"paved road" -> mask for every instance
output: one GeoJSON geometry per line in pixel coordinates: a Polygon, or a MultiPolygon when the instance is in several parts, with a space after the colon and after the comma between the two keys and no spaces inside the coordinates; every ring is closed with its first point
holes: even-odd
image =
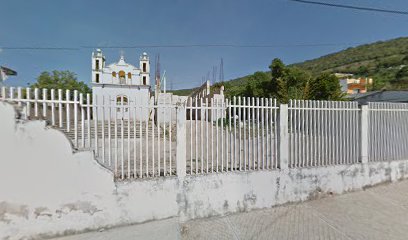
{"type": "Polygon", "coordinates": [[[179,225],[177,219],[172,219],[115,229],[100,233],[89,233],[84,239],[79,236],[63,238],[59,240],[72,240],[93,239],[97,240],[114,239],[192,239],[271,239],[282,240],[321,239],[360,240],[364,239],[371,240],[399,239],[404,240],[408,239],[408,181],[378,186],[362,191],[336,196],[332,196],[304,203],[284,206],[268,209],[230,215],[231,216],[196,220],[179,225]]]}

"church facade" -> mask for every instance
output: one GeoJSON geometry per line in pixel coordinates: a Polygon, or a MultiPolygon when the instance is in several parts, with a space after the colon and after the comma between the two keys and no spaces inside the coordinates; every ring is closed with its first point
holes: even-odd
{"type": "Polygon", "coordinates": [[[100,108],[97,113],[99,119],[106,118],[110,115],[111,118],[132,118],[136,115],[137,119],[147,120],[149,114],[147,108],[136,111],[132,106],[148,106],[151,98],[150,93],[150,63],[148,55],[144,52],[139,59],[139,66],[132,65],[126,62],[123,55],[120,58],[118,62],[107,65],[105,57],[100,49],[98,49],[92,53],[92,83],[93,103],[97,105],[110,105],[115,107],[110,109],[105,109],[105,113],[100,108]]]}

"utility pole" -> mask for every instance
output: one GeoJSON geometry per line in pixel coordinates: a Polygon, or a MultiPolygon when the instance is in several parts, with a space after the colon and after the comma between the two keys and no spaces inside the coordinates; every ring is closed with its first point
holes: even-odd
{"type": "Polygon", "coordinates": [[[160,74],[160,55],[159,53],[156,57],[155,64],[155,100],[157,104],[158,96],[159,94],[161,89],[160,88],[160,79],[161,81],[160,74]]]}
{"type": "Polygon", "coordinates": [[[222,82],[224,81],[224,71],[223,58],[221,58],[220,66],[219,75],[219,81],[222,82]]]}
{"type": "Polygon", "coordinates": [[[213,80],[213,84],[217,82],[217,67],[215,66],[213,66],[213,77],[212,75],[213,80]]]}
{"type": "Polygon", "coordinates": [[[166,93],[166,71],[164,70],[162,79],[163,83],[163,92],[166,93]]]}

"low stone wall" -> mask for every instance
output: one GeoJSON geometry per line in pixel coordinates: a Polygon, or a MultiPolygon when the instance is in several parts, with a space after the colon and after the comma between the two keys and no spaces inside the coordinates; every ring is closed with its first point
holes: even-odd
{"type": "Polygon", "coordinates": [[[46,127],[45,122],[37,121],[26,122],[16,119],[17,113],[11,105],[0,102],[0,190],[0,239],[38,238],[61,235],[101,228],[135,223],[172,217],[179,217],[184,220],[271,207],[282,204],[307,200],[326,193],[338,194],[385,182],[394,181],[408,177],[408,160],[398,161],[297,169],[209,174],[200,176],[172,177],[113,183],[113,175],[95,161],[91,152],[73,152],[69,141],[62,132],[46,127]]]}

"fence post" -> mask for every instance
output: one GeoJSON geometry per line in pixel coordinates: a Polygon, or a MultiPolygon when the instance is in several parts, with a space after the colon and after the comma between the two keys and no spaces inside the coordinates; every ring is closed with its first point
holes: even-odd
{"type": "Polygon", "coordinates": [[[78,147],[78,91],[76,90],[74,90],[74,123],[74,143],[75,147],[78,147]]]}
{"type": "Polygon", "coordinates": [[[7,97],[6,96],[6,87],[2,86],[1,89],[2,100],[5,101],[7,97]]]}
{"type": "Polygon", "coordinates": [[[10,87],[9,90],[9,97],[12,102],[14,99],[14,87],[10,87]]]}
{"type": "Polygon", "coordinates": [[[43,106],[41,107],[43,107],[42,111],[43,109],[43,114],[42,114],[44,118],[44,119],[48,119],[46,118],[47,116],[47,102],[48,98],[47,93],[47,89],[45,88],[43,89],[42,90],[42,94],[43,106]]]}
{"type": "Polygon", "coordinates": [[[35,98],[34,105],[34,111],[35,117],[38,117],[38,106],[39,94],[39,90],[40,89],[36,88],[34,90],[34,100],[35,98]]]}
{"type": "Polygon", "coordinates": [[[289,167],[289,142],[288,121],[288,105],[286,104],[281,104],[280,106],[279,123],[278,127],[279,137],[279,165],[280,169],[288,169],[289,167]]]}
{"type": "Polygon", "coordinates": [[[18,106],[22,106],[22,91],[21,87],[18,87],[17,90],[18,106]]]}
{"type": "Polygon", "coordinates": [[[368,128],[369,128],[368,124],[368,120],[369,110],[368,105],[362,105],[361,108],[360,126],[361,126],[361,153],[360,159],[361,157],[361,163],[368,163],[368,143],[369,139],[368,134],[368,128]]]}
{"type": "Polygon", "coordinates": [[[31,90],[30,88],[26,88],[26,107],[27,109],[26,116],[28,120],[31,116],[31,106],[30,102],[31,98],[30,94],[31,90]]]}
{"type": "Polygon", "coordinates": [[[176,129],[176,173],[178,177],[182,177],[186,176],[186,108],[184,105],[180,105],[176,107],[176,122],[177,120],[176,129]]]}

